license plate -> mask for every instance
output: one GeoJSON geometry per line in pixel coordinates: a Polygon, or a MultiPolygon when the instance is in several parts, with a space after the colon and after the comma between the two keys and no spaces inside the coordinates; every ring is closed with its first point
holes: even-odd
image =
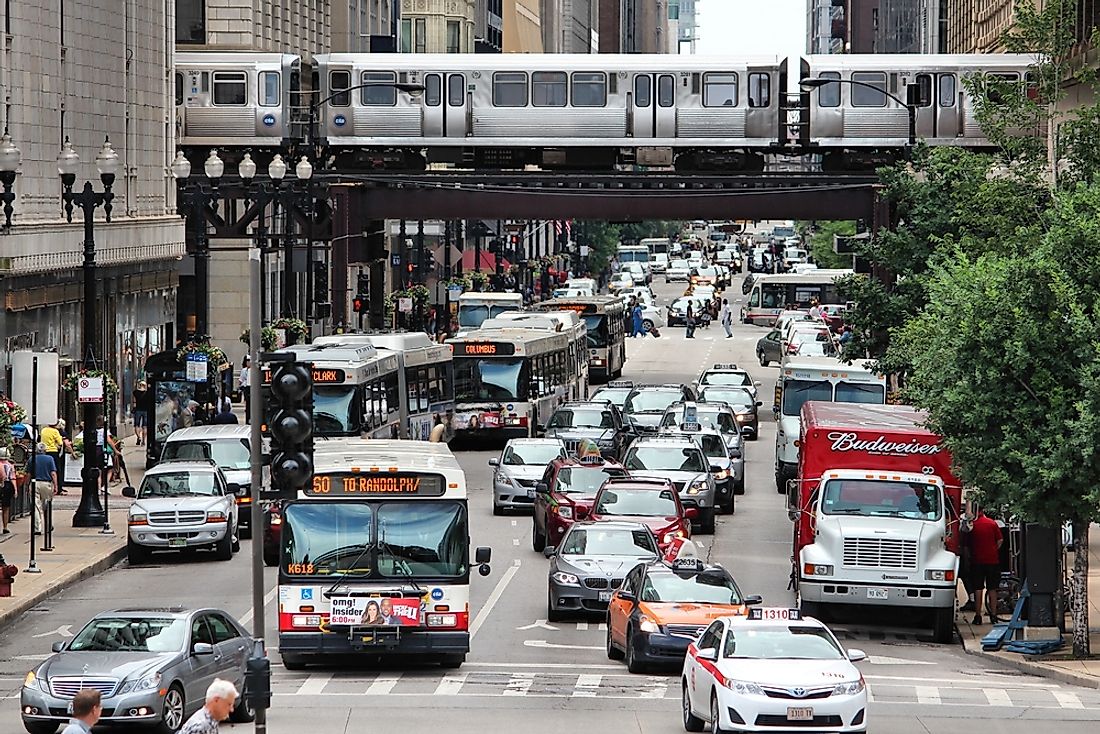
{"type": "Polygon", "coordinates": [[[609,602],[612,595],[612,591],[601,591],[598,595],[598,600],[601,602],[609,602]]]}
{"type": "Polygon", "coordinates": [[[527,497],[532,499],[536,497],[536,490],[534,489],[528,489],[527,492],[527,497]]]}
{"type": "Polygon", "coordinates": [[[812,707],[787,707],[787,719],[790,721],[812,721],[814,717],[812,707]]]}
{"type": "Polygon", "coordinates": [[[67,706],[67,714],[72,715],[73,713],[73,703],[74,702],[70,701],[67,706]]]}
{"type": "Polygon", "coordinates": [[[168,540],[168,547],[172,548],[183,547],[187,547],[187,539],[183,538],[172,538],[168,540]]]}
{"type": "Polygon", "coordinates": [[[888,590],[884,588],[867,588],[867,599],[884,600],[888,600],[888,590]]]}

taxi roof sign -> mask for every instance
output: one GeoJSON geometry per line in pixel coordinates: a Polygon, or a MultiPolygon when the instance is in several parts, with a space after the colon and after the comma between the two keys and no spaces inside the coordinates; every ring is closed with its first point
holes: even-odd
{"type": "Polygon", "coordinates": [[[713,365],[712,369],[719,370],[734,370],[738,369],[737,364],[733,363],[717,363],[713,365]]]}
{"type": "Polygon", "coordinates": [[[582,439],[578,444],[576,452],[576,457],[579,462],[583,464],[601,464],[605,461],[596,443],[590,439],[582,439]]]}
{"type": "Polygon", "coordinates": [[[683,572],[688,571],[696,573],[701,572],[705,569],[705,562],[697,557],[688,557],[678,557],[673,560],[670,565],[674,572],[683,572]]]}
{"type": "Polygon", "coordinates": [[[751,621],[800,621],[802,618],[801,611],[796,608],[755,607],[748,610],[748,614],[747,619],[751,621]]]}
{"type": "Polygon", "coordinates": [[[699,422],[682,423],[679,428],[681,432],[689,433],[702,432],[702,426],[699,422]]]}
{"type": "Polygon", "coordinates": [[[616,381],[611,381],[606,384],[606,387],[617,388],[634,388],[634,382],[630,380],[614,380],[616,381]]]}

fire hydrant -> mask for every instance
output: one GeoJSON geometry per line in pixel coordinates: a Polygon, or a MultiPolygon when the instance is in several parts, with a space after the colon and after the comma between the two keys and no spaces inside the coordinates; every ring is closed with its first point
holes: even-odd
{"type": "Polygon", "coordinates": [[[10,597],[12,594],[12,584],[19,570],[17,566],[13,565],[7,564],[2,555],[0,555],[0,597],[10,597]]]}

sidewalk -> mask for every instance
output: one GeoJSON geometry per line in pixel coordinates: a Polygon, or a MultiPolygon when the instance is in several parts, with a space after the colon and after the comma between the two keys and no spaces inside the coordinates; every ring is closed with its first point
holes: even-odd
{"type": "MultiPolygon", "coordinates": [[[[1090,532],[1088,595],[1090,603],[1089,615],[1091,647],[1094,659],[1084,660],[1074,660],[1070,649],[1071,639],[1068,634],[1064,636],[1066,646],[1056,654],[1043,656],[1029,656],[1004,651],[986,652],[981,649],[981,638],[991,630],[990,624],[974,626],[969,623],[973,616],[970,612],[957,614],[957,625],[966,653],[988,658],[1030,674],[1051,678],[1068,684],[1091,688],[1100,688],[1100,525],[1093,525],[1090,532]]],[[[960,604],[965,603],[960,584],[960,604]]]]}
{"type": "MultiPolygon", "coordinates": [[[[0,536],[0,552],[7,563],[16,565],[20,570],[13,583],[11,597],[0,597],[0,627],[48,598],[81,581],[102,572],[125,557],[128,510],[131,500],[119,496],[124,483],[110,486],[108,509],[112,535],[100,534],[101,528],[72,528],[72,517],[79,504],[80,487],[69,486],[67,495],[55,497],[53,507],[53,552],[41,552],[43,537],[36,536],[36,563],[41,572],[37,574],[27,573],[30,555],[30,516],[24,517],[10,523],[11,534],[0,536]]],[[[124,447],[123,453],[133,486],[139,485],[144,473],[144,446],[136,446],[131,438],[124,447]]]]}

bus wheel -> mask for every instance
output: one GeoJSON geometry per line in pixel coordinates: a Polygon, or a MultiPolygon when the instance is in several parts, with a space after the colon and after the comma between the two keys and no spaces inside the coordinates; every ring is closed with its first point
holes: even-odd
{"type": "Polygon", "coordinates": [[[281,653],[282,661],[285,669],[295,671],[305,669],[306,666],[304,660],[300,657],[281,653]]]}
{"type": "Polygon", "coordinates": [[[441,667],[448,669],[456,669],[462,666],[466,659],[466,653],[456,653],[442,656],[440,663],[441,667]]]}

